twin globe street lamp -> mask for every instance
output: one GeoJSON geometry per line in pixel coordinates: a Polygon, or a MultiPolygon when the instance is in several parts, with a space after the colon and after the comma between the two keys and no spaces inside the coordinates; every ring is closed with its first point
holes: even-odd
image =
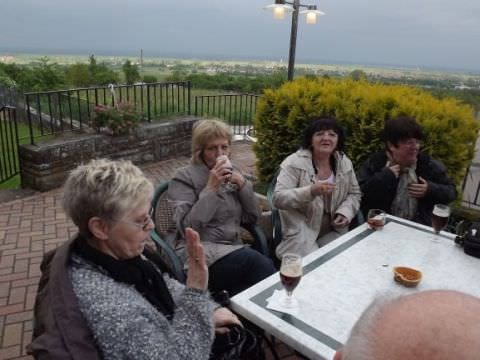
{"type": "Polygon", "coordinates": [[[298,14],[306,14],[306,24],[315,24],[319,15],[326,15],[323,12],[318,10],[316,5],[308,5],[300,4],[300,0],[293,0],[293,2],[289,2],[284,0],[275,0],[275,3],[264,7],[264,9],[273,11],[274,17],[276,19],[284,19],[286,12],[292,12],[292,18],[289,53],[288,72],[288,81],[293,80],[295,59],[296,41],[298,25],[298,14]],[[300,8],[304,8],[307,9],[299,12],[300,8]]]}

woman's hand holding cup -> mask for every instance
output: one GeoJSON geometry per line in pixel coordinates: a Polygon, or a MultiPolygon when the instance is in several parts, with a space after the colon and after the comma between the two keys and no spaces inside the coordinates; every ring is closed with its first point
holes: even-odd
{"type": "Polygon", "coordinates": [[[334,192],[335,186],[336,185],[329,182],[318,182],[318,181],[311,185],[311,192],[313,196],[324,195],[330,194],[334,192]]]}
{"type": "Polygon", "coordinates": [[[210,170],[209,177],[207,183],[207,187],[210,191],[217,192],[221,185],[226,182],[232,177],[232,173],[233,169],[229,159],[226,155],[223,155],[218,157],[215,165],[210,170]]]}

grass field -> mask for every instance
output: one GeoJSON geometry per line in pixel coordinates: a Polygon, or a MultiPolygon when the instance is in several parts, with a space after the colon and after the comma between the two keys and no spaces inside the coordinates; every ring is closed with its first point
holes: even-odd
{"type": "MultiPolygon", "coordinates": [[[[12,147],[10,143],[2,140],[0,143],[0,148],[1,152],[0,157],[3,159],[10,155],[10,158],[15,160],[15,165],[16,169],[19,169],[18,156],[18,150],[16,146],[12,147]]],[[[30,143],[30,135],[28,125],[20,122],[17,125],[20,145],[30,143]]],[[[20,175],[16,175],[5,182],[0,183],[0,189],[19,189],[21,184],[20,179],[20,175]]],[[[39,136],[40,132],[34,127],[34,136],[39,136]]],[[[47,140],[53,138],[53,135],[49,135],[42,138],[42,139],[47,140]]]]}

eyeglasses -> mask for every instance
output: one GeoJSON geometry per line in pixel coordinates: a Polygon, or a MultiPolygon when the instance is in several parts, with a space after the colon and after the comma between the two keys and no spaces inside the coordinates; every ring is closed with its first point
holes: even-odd
{"type": "Polygon", "coordinates": [[[419,146],[421,145],[421,141],[415,138],[411,138],[411,139],[400,141],[398,142],[401,144],[407,146],[419,146]]]}
{"type": "Polygon", "coordinates": [[[111,220],[113,221],[132,225],[138,228],[140,228],[144,231],[148,231],[149,226],[153,223],[153,218],[152,220],[153,212],[153,206],[149,211],[148,215],[146,217],[143,222],[136,222],[125,220],[111,220]]]}

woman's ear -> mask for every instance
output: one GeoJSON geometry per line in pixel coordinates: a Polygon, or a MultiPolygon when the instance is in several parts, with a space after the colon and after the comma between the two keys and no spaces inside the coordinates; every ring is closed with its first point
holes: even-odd
{"type": "Polygon", "coordinates": [[[89,219],[88,223],[88,227],[92,235],[96,238],[100,240],[104,240],[108,239],[108,235],[109,227],[107,221],[99,217],[93,217],[89,219]]]}
{"type": "Polygon", "coordinates": [[[396,146],[389,141],[386,142],[386,147],[389,152],[391,153],[393,151],[390,149],[393,149],[391,148],[396,146]]]}

